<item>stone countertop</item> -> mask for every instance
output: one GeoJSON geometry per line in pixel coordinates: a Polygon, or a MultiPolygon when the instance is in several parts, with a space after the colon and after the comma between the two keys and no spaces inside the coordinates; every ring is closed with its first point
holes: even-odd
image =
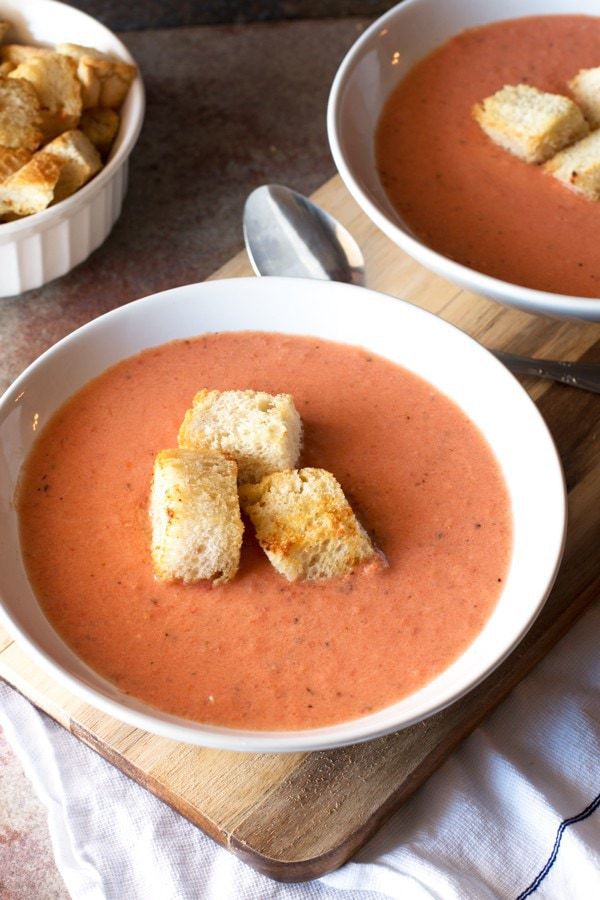
{"type": "MultiPolygon", "coordinates": [[[[131,157],[130,184],[121,217],[105,244],[77,269],[45,287],[14,298],[0,299],[0,392],[46,348],[91,318],[146,294],[205,278],[242,247],[241,216],[246,195],[264,182],[280,182],[308,194],[335,172],[325,134],[325,111],[329,86],[342,56],[366,24],[365,20],[340,19],[128,32],[121,36],[140,65],[147,89],[147,113],[141,137],[131,157]]],[[[43,813],[0,733],[0,896],[5,900],[45,900],[68,897],[53,862],[43,813]]]]}
{"type": "Polygon", "coordinates": [[[105,244],[78,268],[49,285],[14,298],[0,299],[0,390],[4,390],[20,371],[55,341],[92,318],[133,299],[177,285],[202,280],[242,247],[242,211],[246,195],[264,182],[281,182],[307,194],[335,173],[325,134],[325,112],[329,88],[339,61],[365,24],[354,19],[174,29],[125,33],[122,37],[140,65],[147,91],[147,111],[142,133],[131,158],[129,188],[122,215],[105,244]]]}

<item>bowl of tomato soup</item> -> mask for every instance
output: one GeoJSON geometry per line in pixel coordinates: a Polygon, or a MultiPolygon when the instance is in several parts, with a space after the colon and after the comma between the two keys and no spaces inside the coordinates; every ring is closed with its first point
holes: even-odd
{"type": "Polygon", "coordinates": [[[580,69],[600,67],[600,0],[530,0],[526,2],[406,0],[376,21],[355,43],[340,66],[331,90],[328,111],[328,132],[334,160],[347,187],[371,220],[404,251],[438,274],[471,291],[533,313],[600,321],[600,205],[567,189],[539,166],[525,163],[491,141],[472,116],[472,107],[505,85],[528,84],[545,91],[571,96],[567,83],[580,69]]]}
{"type": "Polygon", "coordinates": [[[135,726],[182,741],[237,750],[282,751],[317,749],[365,740],[417,722],[461,697],[505,658],[534,621],[553,582],[562,552],[565,524],[565,497],[561,468],[553,442],[537,409],[512,375],[481,346],[453,326],[405,302],[354,286],[297,279],[229,279],[181,287],[126,305],[87,324],[49,350],[22,374],[0,401],[0,587],[2,621],[47,673],[96,707],[135,726]],[[222,586],[158,582],[151,568],[148,502],[154,457],[159,450],[176,445],[178,427],[194,393],[202,387],[291,393],[305,425],[301,464],[333,471],[360,520],[388,562],[338,579],[289,582],[271,567],[246,522],[240,569],[234,580],[222,586]]]}

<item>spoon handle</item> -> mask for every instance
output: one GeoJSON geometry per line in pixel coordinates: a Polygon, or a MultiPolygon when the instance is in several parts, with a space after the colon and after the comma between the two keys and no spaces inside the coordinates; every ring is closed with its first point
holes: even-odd
{"type": "Polygon", "coordinates": [[[513,372],[517,374],[528,375],[550,379],[574,387],[600,393],[600,364],[592,364],[576,362],[567,362],[527,358],[500,351],[493,351],[495,356],[513,372]]]}

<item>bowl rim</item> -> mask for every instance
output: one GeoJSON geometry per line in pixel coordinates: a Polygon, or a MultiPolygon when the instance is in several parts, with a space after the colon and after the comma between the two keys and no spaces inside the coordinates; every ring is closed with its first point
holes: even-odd
{"type": "MultiPolygon", "coordinates": [[[[346,187],[358,204],[380,230],[405,252],[432,271],[458,284],[468,290],[536,314],[544,313],[559,316],[572,316],[594,321],[600,319],[600,299],[557,293],[530,288],[496,278],[457,262],[426,245],[405,231],[382,211],[370,198],[348,164],[342,145],[341,103],[346,86],[362,53],[378,32],[406,14],[407,9],[420,4],[424,0],[403,0],[374,21],[354,42],[339,65],[333,80],[328,98],[326,118],[329,145],[337,169],[346,187]]],[[[454,33],[460,33],[464,27],[454,33]]]]}
{"type": "MultiPolygon", "coordinates": [[[[363,300],[404,307],[404,314],[433,319],[466,342],[508,379],[505,384],[527,401],[529,413],[541,428],[546,440],[548,456],[556,476],[553,485],[560,515],[556,545],[548,550],[553,564],[540,580],[538,600],[518,629],[496,655],[477,668],[476,677],[457,689],[446,688],[434,705],[424,703],[414,714],[374,728],[369,720],[394,707],[395,703],[366,716],[318,728],[282,731],[251,731],[184,720],[157,709],[160,718],[154,718],[150,705],[141,703],[142,711],[125,706],[66,671],[19,626],[5,606],[0,587],[0,622],[42,668],[72,693],[114,718],[151,733],[186,743],[227,750],[262,752],[297,752],[326,749],[371,740],[421,722],[455,702],[472,690],[507,658],[531,627],[544,605],[554,582],[562,559],[566,535],[566,487],[559,454],[543,417],[525,390],[502,364],[478,342],[456,326],[413,304],[371,289],[332,282],[321,282],[331,290],[364,294],[363,300]],[[344,735],[333,739],[325,732],[344,726],[344,735]]],[[[179,286],[137,300],[112,310],[81,326],[50,347],[27,367],[0,398],[0,425],[6,410],[11,408],[24,390],[31,375],[45,367],[52,357],[104,323],[138,315],[143,310],[151,317],[155,306],[166,308],[177,296],[193,289],[214,289],[215,285],[232,286],[239,295],[248,283],[258,285],[259,279],[249,277],[224,279],[179,286]]],[[[280,296],[286,296],[286,286],[304,284],[307,290],[314,290],[315,280],[268,277],[259,280],[274,283],[280,296]]],[[[144,340],[144,349],[157,345],[144,340]]]]}
{"type": "MultiPolygon", "coordinates": [[[[62,10],[68,10],[70,14],[76,14],[106,33],[117,46],[113,52],[123,61],[136,66],[137,73],[130,87],[125,103],[129,102],[128,116],[120,116],[119,131],[123,131],[123,139],[113,156],[109,158],[97,175],[75,193],[54,205],[32,215],[0,225],[0,243],[7,243],[12,236],[35,226],[41,231],[55,224],[57,220],[66,218],[97,195],[106,183],[129,157],[138,138],[143,124],[145,109],[145,91],[139,65],[121,39],[99,20],[84,11],[57,0],[42,0],[44,5],[56,7],[56,15],[60,15],[62,10]]],[[[27,5],[27,0],[22,0],[25,9],[27,5]]],[[[49,9],[47,15],[55,12],[49,9]]],[[[0,13],[3,5],[0,0],[0,13]]]]}

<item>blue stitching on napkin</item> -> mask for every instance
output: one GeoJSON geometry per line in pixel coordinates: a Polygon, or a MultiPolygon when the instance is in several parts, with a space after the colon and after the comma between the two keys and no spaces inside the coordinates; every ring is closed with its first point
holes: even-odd
{"type": "Polygon", "coordinates": [[[557,857],[563,833],[568,826],[579,822],[590,816],[600,805],[600,793],[582,812],[570,818],[563,820],[559,826],[553,849],[548,861],[534,880],[515,900],[524,900],[536,891],[551,869],[557,857]]]}

